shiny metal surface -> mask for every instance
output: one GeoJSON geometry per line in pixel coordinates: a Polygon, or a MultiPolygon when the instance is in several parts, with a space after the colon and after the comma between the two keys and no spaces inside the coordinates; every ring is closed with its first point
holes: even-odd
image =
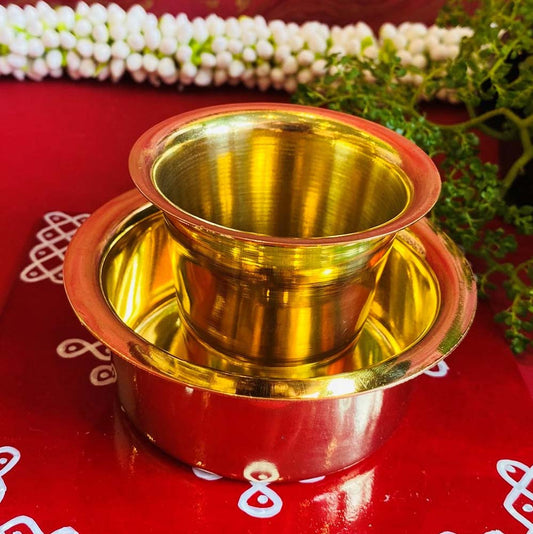
{"type": "MultiPolygon", "coordinates": [[[[342,373],[350,373],[382,363],[415,344],[431,327],[440,309],[440,288],[432,270],[412,244],[416,242],[422,251],[422,246],[411,232],[404,231],[394,243],[370,312],[357,345],[349,350],[317,362],[279,366],[264,366],[227,355],[205,344],[184,327],[179,316],[172,278],[172,265],[167,250],[172,246],[161,212],[146,208],[146,216],[123,231],[112,244],[101,266],[102,289],[111,307],[123,322],[147,341],[172,356],[151,353],[148,360],[165,374],[180,378],[182,360],[205,368],[254,377],[293,379],[313,379],[307,386],[285,384],[286,396],[293,397],[305,396],[324,397],[337,394],[335,383],[327,378],[342,373]],[[409,287],[408,293],[398,289],[409,287]]],[[[245,392],[240,385],[226,383],[222,392],[228,393],[245,392]]]]}
{"type": "Polygon", "coordinates": [[[466,333],[473,317],[476,302],[475,285],[469,266],[453,244],[422,220],[395,241],[358,348],[351,354],[321,365],[281,366],[282,376],[276,377],[276,369],[249,368],[242,360],[227,357],[210,359],[211,352],[180,340],[180,328],[172,295],[171,264],[164,252],[170,241],[160,214],[134,191],[118,197],[101,208],[80,229],[70,245],[65,262],[65,286],[73,308],[84,325],[115,353],[119,395],[124,409],[137,428],[159,447],[185,462],[229,477],[245,479],[252,465],[274,473],[276,480],[297,480],[325,474],[354,464],[382,445],[400,421],[407,402],[411,378],[430,368],[453,349],[466,333]]]}
{"type": "Polygon", "coordinates": [[[393,385],[419,374],[445,356],[461,339],[471,322],[475,307],[475,284],[468,263],[449,239],[434,232],[427,221],[423,220],[401,234],[394,244],[361,339],[360,346],[331,360],[290,366],[262,367],[213,350],[187,334],[180,324],[172,294],[173,287],[171,263],[166,252],[171,243],[160,213],[152,206],[143,203],[139,195],[133,191],[115,199],[96,212],[80,230],[69,247],[65,267],[65,284],[71,302],[80,319],[104,343],[135,365],[146,366],[177,381],[225,394],[290,399],[336,397],[393,385]]]}
{"type": "MultiPolygon", "coordinates": [[[[170,245],[177,296],[177,312],[187,328],[187,336],[255,369],[306,364],[311,370],[346,352],[351,352],[364,324],[380,276],[396,233],[424,215],[436,201],[441,181],[431,160],[413,144],[386,129],[343,114],[297,106],[249,104],[209,108],[170,119],[148,131],[133,147],[129,169],[138,188],[164,212],[173,239],[170,245]]],[[[274,371],[283,376],[294,371],[274,371]]]]}

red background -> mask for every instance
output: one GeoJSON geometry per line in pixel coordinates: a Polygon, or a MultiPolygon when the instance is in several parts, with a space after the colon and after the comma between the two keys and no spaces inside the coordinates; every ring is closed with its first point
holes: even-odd
{"type": "MultiPolygon", "coordinates": [[[[405,420],[384,447],[360,465],[315,484],[288,484],[271,486],[283,500],[283,510],[271,519],[255,519],[239,510],[236,503],[248,484],[223,480],[209,482],[195,477],[187,467],[157,451],[132,430],[116,403],[114,385],[95,388],[87,377],[98,362],[89,355],[68,361],[57,356],[55,347],[68,337],[93,341],[73,316],[61,286],[45,281],[27,285],[18,279],[46,212],[59,210],[72,215],[94,211],[100,204],[132,187],[127,170],[128,152],[138,136],[153,124],[172,115],[202,106],[245,101],[288,101],[285,93],[259,94],[239,88],[212,90],[159,88],[125,82],[118,84],[56,80],[34,83],[4,79],[0,81],[2,127],[0,148],[2,209],[0,223],[4,251],[0,265],[0,296],[5,305],[0,321],[0,446],[14,446],[22,453],[19,463],[3,477],[7,489],[0,503],[0,526],[17,515],[31,515],[46,534],[68,524],[83,534],[102,532],[276,532],[439,533],[447,531],[476,534],[498,529],[505,534],[526,534],[527,528],[511,517],[502,504],[511,487],[496,471],[496,462],[506,458],[533,465],[533,404],[509,349],[487,303],[481,303],[471,333],[447,361],[451,369],[445,378],[418,377],[405,420]]],[[[379,11],[369,3],[328,4],[326,17],[339,16],[345,24],[359,19],[374,20],[383,12],[393,20],[425,20],[427,11],[414,9],[419,2],[382,2],[379,11]],[[357,16],[366,9],[373,9],[374,16],[357,16]]],[[[308,18],[304,2],[251,2],[244,8],[269,17],[291,18],[296,4],[302,17],[308,18]]],[[[437,105],[431,111],[438,118],[461,112],[437,105]]],[[[193,14],[205,14],[205,4],[180,3],[193,14]]],[[[154,2],[153,11],[178,10],[172,3],[154,2]]],[[[532,386],[530,355],[520,360],[532,386]]],[[[484,140],[484,151],[495,158],[498,145],[484,140]]],[[[522,496],[519,505],[531,502],[522,496]]]]}

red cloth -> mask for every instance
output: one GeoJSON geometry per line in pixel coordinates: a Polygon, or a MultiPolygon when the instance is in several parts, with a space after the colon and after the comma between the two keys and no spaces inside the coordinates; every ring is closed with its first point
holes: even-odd
{"type": "MultiPolygon", "coordinates": [[[[249,483],[199,479],[188,467],[162,454],[132,429],[117,405],[115,386],[107,383],[105,353],[77,321],[60,285],[44,280],[34,283],[15,283],[0,324],[2,371],[0,375],[0,459],[14,456],[1,448],[9,446],[20,452],[20,461],[1,476],[6,488],[0,507],[0,526],[21,514],[34,519],[45,534],[68,525],[81,534],[158,532],[217,533],[271,532],[312,534],[324,531],[335,533],[478,533],[495,532],[526,534],[527,529],[504,508],[504,501],[513,488],[498,472],[497,465],[502,459],[520,463],[511,478],[522,482],[533,475],[533,405],[500,332],[492,327],[491,311],[482,303],[473,327],[461,346],[448,359],[449,371],[442,377],[420,376],[416,381],[404,421],[380,450],[357,466],[312,484],[270,484],[266,503],[260,502],[261,492],[248,496],[248,506],[270,507],[277,496],[283,506],[273,517],[257,518],[239,500],[252,487],[249,483]],[[527,467],[525,475],[519,465],[527,467]]],[[[532,515],[522,509],[533,502],[516,490],[515,506],[524,517],[532,515]]],[[[28,534],[32,532],[18,527],[6,532],[28,534]]],[[[43,226],[35,216],[36,228],[43,226]]]]}
{"type": "Polygon", "coordinates": [[[312,484],[271,485],[241,499],[251,484],[198,478],[190,469],[160,453],[132,430],[116,403],[112,377],[104,351],[78,323],[67,302],[62,286],[47,279],[30,284],[17,279],[30,262],[28,251],[37,244],[35,234],[44,227],[43,214],[57,210],[69,215],[91,212],[107,200],[132,187],[127,170],[128,151],[136,138],[151,125],[176,113],[211,104],[259,100],[287,100],[285,93],[258,94],[242,89],[177,91],[171,88],[154,89],[143,85],[56,81],[38,83],[1,80],[2,111],[2,242],[4,246],[0,287],[4,296],[9,294],[0,323],[2,370],[0,374],[0,532],[49,533],[69,524],[81,534],[104,532],[296,532],[421,533],[483,534],[489,531],[524,534],[533,526],[530,497],[524,493],[533,476],[533,405],[500,330],[494,326],[489,306],[482,302],[473,326],[464,342],[447,361],[450,369],[444,377],[419,376],[406,417],[391,439],[375,454],[356,467],[312,484]],[[283,507],[269,519],[250,516],[250,506],[267,507],[279,499],[283,507]],[[64,358],[69,343],[81,353],[78,358],[64,358]]]}
{"type": "Polygon", "coordinates": [[[241,88],[221,90],[202,90],[195,87],[180,93],[173,87],[162,87],[156,90],[150,86],[130,83],[73,82],[49,80],[39,83],[2,79],[0,83],[2,106],[2,130],[0,148],[0,160],[2,164],[1,194],[3,201],[0,223],[3,243],[9,243],[0,266],[0,306],[14,278],[24,249],[37,222],[44,213],[59,207],[72,213],[91,212],[107,200],[133,187],[127,168],[129,151],[135,140],[149,127],[168,117],[194,108],[224,103],[265,100],[270,101],[288,101],[285,93],[258,94],[241,88]]]}

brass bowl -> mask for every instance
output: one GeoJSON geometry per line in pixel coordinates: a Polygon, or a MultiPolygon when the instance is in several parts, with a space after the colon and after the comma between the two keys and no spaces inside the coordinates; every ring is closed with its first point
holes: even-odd
{"type": "Polygon", "coordinates": [[[438,198],[441,180],[431,159],[407,139],[376,124],[341,113],[307,107],[269,103],[233,105],[202,109],[168,119],[145,133],[132,148],[129,170],[138,189],[164,212],[173,240],[171,245],[179,315],[193,337],[219,351],[263,367],[315,362],[352,351],[370,308],[375,289],[396,233],[424,216],[438,198]]]}
{"type": "Polygon", "coordinates": [[[230,477],[257,480],[260,472],[270,480],[298,480],[326,474],[356,463],[382,444],[398,424],[406,403],[411,379],[437,363],[459,343],[472,321],[476,301],[475,284],[468,264],[449,238],[435,232],[425,219],[399,234],[393,245],[360,340],[354,351],[330,360],[290,366],[266,367],[218,352],[189,335],[180,322],[173,293],[172,266],[167,254],[171,242],[161,214],[134,190],[115,199],[96,211],[76,234],[68,250],[64,270],[65,285],[70,302],[83,324],[114,353],[120,401],[129,417],[142,433],[165,451],[187,463],[230,477]]]}

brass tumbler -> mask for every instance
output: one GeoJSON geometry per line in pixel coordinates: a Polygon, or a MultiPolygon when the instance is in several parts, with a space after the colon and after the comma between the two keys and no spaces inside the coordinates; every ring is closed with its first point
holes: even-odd
{"type": "Polygon", "coordinates": [[[430,158],[415,145],[390,130],[364,120],[328,110],[281,104],[242,104],[206,108],[179,115],[153,127],[136,142],[130,155],[130,171],[137,188],[163,212],[173,240],[172,256],[179,316],[188,330],[201,341],[231,357],[265,366],[293,365],[335,357],[354,347],[369,311],[376,287],[396,233],[424,216],[437,200],[440,189],[440,177],[430,158]]]}

